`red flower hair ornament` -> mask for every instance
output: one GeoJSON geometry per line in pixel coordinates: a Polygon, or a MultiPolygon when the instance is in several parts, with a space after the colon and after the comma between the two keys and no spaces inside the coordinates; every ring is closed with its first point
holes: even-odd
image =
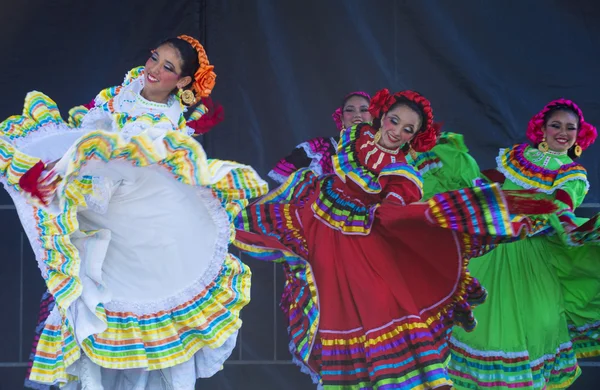
{"type": "Polygon", "coordinates": [[[433,122],[433,114],[431,104],[428,99],[416,92],[408,90],[398,92],[391,95],[388,89],[384,89],[377,92],[370,102],[369,111],[374,118],[381,118],[398,100],[403,98],[412,102],[419,106],[424,114],[423,123],[419,131],[410,143],[411,147],[418,152],[424,152],[430,150],[436,145],[441,129],[441,124],[433,122]]]}

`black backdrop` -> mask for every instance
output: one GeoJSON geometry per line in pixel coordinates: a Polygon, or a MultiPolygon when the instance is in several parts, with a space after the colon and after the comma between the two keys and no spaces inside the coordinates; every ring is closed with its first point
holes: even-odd
{"type": "MultiPolygon", "coordinates": [[[[209,156],[251,164],[264,176],[273,164],[298,143],[312,136],[334,134],[335,128],[330,116],[344,94],[352,90],[415,89],[431,99],[437,119],[445,122],[445,129],[462,133],[481,167],[492,167],[497,149],[523,140],[528,119],[552,98],[569,97],[580,105],[589,121],[600,126],[600,102],[597,98],[600,82],[597,73],[600,68],[600,7],[592,0],[506,0],[501,2],[461,1],[355,0],[234,0],[121,1],[83,2],[60,0],[24,0],[3,3],[0,14],[0,118],[20,112],[26,91],[37,89],[54,98],[65,113],[73,105],[89,102],[101,88],[120,83],[127,70],[145,62],[149,50],[163,38],[183,33],[196,36],[203,42],[218,75],[214,98],[224,106],[227,119],[201,140],[209,156]]],[[[243,312],[244,325],[238,348],[222,373],[201,383],[210,389],[312,389],[307,378],[288,362],[284,321],[275,306],[281,291],[281,275],[273,265],[247,260],[254,272],[251,304],[243,312]]],[[[0,293],[4,304],[4,320],[0,322],[0,389],[19,389],[36,318],[37,302],[44,287],[7,194],[0,194],[2,270],[0,274],[0,293]]],[[[591,186],[583,213],[600,211],[600,142],[582,155],[581,163],[587,167],[591,186]]],[[[575,387],[588,389],[600,376],[594,367],[585,367],[585,374],[575,387]]]]}

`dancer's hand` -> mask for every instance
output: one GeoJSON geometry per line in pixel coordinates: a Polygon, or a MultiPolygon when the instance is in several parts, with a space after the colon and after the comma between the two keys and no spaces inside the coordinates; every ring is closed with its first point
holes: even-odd
{"type": "Polygon", "coordinates": [[[24,193],[29,195],[34,202],[39,202],[45,206],[47,206],[54,195],[60,181],[60,176],[53,170],[48,170],[44,164],[40,161],[26,172],[21,178],[19,182],[19,185],[24,193]]]}

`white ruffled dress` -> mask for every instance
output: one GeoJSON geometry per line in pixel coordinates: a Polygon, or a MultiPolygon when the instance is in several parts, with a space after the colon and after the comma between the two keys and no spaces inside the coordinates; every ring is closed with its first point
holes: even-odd
{"type": "Polygon", "coordinates": [[[230,223],[249,199],[266,193],[267,185],[251,167],[228,161],[207,159],[202,146],[190,136],[191,132],[185,125],[184,108],[174,95],[167,104],[152,103],[140,96],[144,81],[143,68],[135,68],[127,74],[122,86],[105,89],[96,97],[95,107],[89,110],[79,107],[71,111],[68,124],[63,121],[54,102],[40,92],[30,92],[26,99],[23,115],[12,116],[0,124],[0,179],[13,199],[49,290],[56,302],[40,337],[29,380],[42,384],[67,384],[66,388],[113,389],[193,389],[197,377],[210,377],[219,370],[235,346],[237,333],[241,325],[240,311],[250,300],[250,269],[227,250],[234,233],[230,223]],[[40,160],[46,163],[58,160],[53,170],[61,177],[50,206],[45,207],[34,201],[18,184],[24,174],[40,160]]]}

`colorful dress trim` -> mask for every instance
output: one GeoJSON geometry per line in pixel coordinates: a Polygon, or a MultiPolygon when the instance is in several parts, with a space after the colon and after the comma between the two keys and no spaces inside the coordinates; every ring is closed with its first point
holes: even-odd
{"type": "Polygon", "coordinates": [[[526,189],[534,189],[544,193],[551,194],[555,191],[565,186],[569,181],[580,180],[586,182],[586,193],[589,189],[589,183],[587,179],[587,172],[585,168],[578,163],[574,162],[562,166],[557,170],[547,169],[536,165],[526,159],[524,153],[532,148],[526,144],[520,144],[506,149],[500,149],[499,155],[496,159],[498,170],[507,178],[526,189]]]}
{"type": "Polygon", "coordinates": [[[331,157],[335,154],[338,143],[338,137],[316,137],[300,144],[294,149],[290,155],[280,160],[269,173],[268,176],[279,183],[285,182],[289,176],[299,169],[308,168],[315,172],[317,175],[330,174],[333,170],[331,161],[331,157]]]}
{"type": "Polygon", "coordinates": [[[250,269],[228,251],[228,246],[234,236],[233,219],[248,203],[248,199],[266,194],[267,186],[252,168],[234,162],[207,159],[202,146],[187,134],[178,101],[155,108],[159,110],[151,115],[141,111],[121,115],[121,108],[134,106],[124,98],[140,87],[142,71],[138,68],[130,72],[123,86],[103,91],[98,98],[98,105],[77,123],[100,125],[94,128],[67,128],[62,134],[57,130],[66,127],[53,101],[37,91],[26,96],[24,115],[10,117],[0,125],[7,133],[0,140],[0,177],[14,200],[49,290],[56,303],[45,323],[36,350],[29,380],[37,384],[59,385],[76,380],[82,350],[91,361],[104,368],[117,370],[137,368],[148,370],[168,369],[195,358],[195,375],[207,377],[218,371],[234,347],[241,322],[239,314],[250,298],[250,269]],[[202,204],[216,231],[212,252],[202,254],[206,259],[206,268],[191,284],[181,286],[181,290],[158,300],[142,302],[111,298],[102,270],[111,236],[110,229],[84,230],[78,217],[81,212],[96,211],[99,216],[105,213],[113,191],[104,176],[95,174],[116,163],[124,171],[143,168],[140,172],[172,179],[169,184],[189,194],[202,204]],[[49,135],[48,128],[54,132],[49,138],[58,151],[53,151],[60,159],[54,169],[62,177],[49,207],[40,207],[25,201],[18,184],[23,174],[40,160],[21,153],[13,143],[41,151],[47,138],[31,138],[38,134],[49,135]],[[72,139],[68,137],[70,131],[78,136],[72,139]],[[68,142],[62,142],[66,131],[68,142]]]}
{"type": "MultiPolygon", "coordinates": [[[[296,171],[283,185],[240,213],[235,221],[237,231],[234,244],[257,259],[282,262],[287,280],[280,305],[288,318],[291,355],[303,372],[309,373],[315,382],[327,389],[343,388],[352,389],[379,387],[422,389],[451,385],[446,369],[449,354],[448,335],[453,324],[472,330],[476,323],[471,310],[486,299],[486,293],[468,271],[468,259],[504,242],[510,242],[526,235],[529,227],[528,219],[511,213],[523,206],[531,205],[531,199],[503,193],[496,184],[437,195],[426,203],[413,203],[421,197],[418,172],[404,163],[404,156],[383,152],[373,144],[374,132],[368,125],[358,125],[342,133],[338,154],[334,159],[335,175],[319,176],[307,169],[296,171]],[[398,248],[434,231],[444,237],[444,253],[421,254],[424,246],[420,242],[407,253],[420,254],[425,264],[435,258],[435,269],[418,281],[421,285],[439,271],[441,262],[447,260],[444,276],[448,287],[420,307],[398,280],[368,286],[369,290],[387,291],[387,283],[403,292],[388,310],[399,310],[397,316],[385,310],[372,314],[380,319],[375,326],[364,325],[351,308],[337,316],[332,313],[346,302],[349,308],[370,301],[362,295],[352,295],[352,289],[368,276],[353,269],[362,265],[371,270],[378,266],[389,271],[403,261],[401,268],[412,269],[415,259],[398,257],[398,248]],[[408,206],[387,197],[388,191],[404,197],[408,206]],[[333,293],[335,304],[323,311],[333,293]],[[362,325],[347,326],[348,317],[362,325]],[[338,288],[351,290],[339,296],[338,288]],[[338,275],[352,277],[352,283],[338,275]]],[[[426,290],[414,294],[419,297],[432,291],[433,285],[426,290]]],[[[376,278],[385,278],[387,274],[378,270],[376,278]]]]}
{"type": "Polygon", "coordinates": [[[333,165],[335,174],[345,182],[349,179],[356,184],[364,191],[372,194],[382,192],[381,178],[388,176],[400,176],[409,180],[419,189],[422,195],[423,181],[421,175],[415,168],[407,164],[403,156],[398,157],[384,152],[378,148],[374,141],[375,133],[368,124],[360,124],[342,131],[337,153],[333,158],[333,165]],[[365,155],[366,164],[371,163],[372,168],[368,168],[361,163],[359,153],[365,155]],[[357,141],[361,136],[369,140],[360,144],[360,150],[357,149],[357,141]]]}

